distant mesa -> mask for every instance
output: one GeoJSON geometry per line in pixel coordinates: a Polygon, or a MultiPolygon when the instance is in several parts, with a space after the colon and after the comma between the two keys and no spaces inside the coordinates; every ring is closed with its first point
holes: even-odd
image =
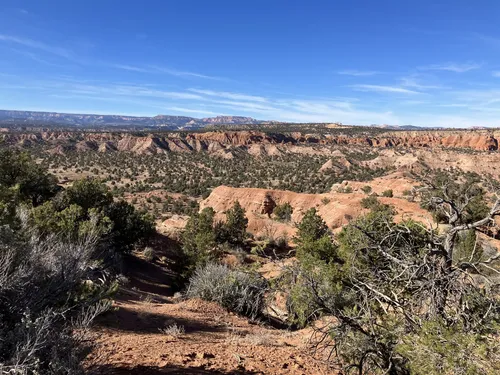
{"type": "Polygon", "coordinates": [[[21,111],[13,110],[0,110],[0,124],[15,124],[19,125],[26,124],[34,125],[38,124],[43,125],[61,125],[83,127],[106,127],[121,126],[152,127],[160,127],[175,130],[203,128],[212,125],[262,124],[267,122],[254,119],[255,118],[240,116],[221,116],[205,118],[196,118],[184,116],[160,115],[152,117],[142,117],[115,115],[77,114],[50,112],[21,111]]]}
{"type": "MultiPolygon", "coordinates": [[[[165,130],[178,130],[185,131],[201,129],[208,127],[231,126],[256,126],[270,126],[283,124],[290,125],[320,125],[326,129],[339,130],[353,128],[356,124],[347,125],[340,122],[306,123],[299,123],[269,120],[259,120],[251,117],[241,116],[231,116],[223,115],[214,117],[198,118],[186,116],[166,115],[157,115],[152,117],[142,116],[83,114],[14,110],[0,110],[0,133],[8,131],[8,127],[74,127],[92,129],[116,128],[122,130],[139,130],[155,128],[165,130]]],[[[433,127],[409,125],[372,124],[366,128],[387,130],[410,131],[424,131],[445,129],[441,127],[433,127]]],[[[478,125],[469,129],[477,130],[488,129],[482,126],[478,125]]],[[[453,124],[448,125],[453,128],[453,124]]]]}

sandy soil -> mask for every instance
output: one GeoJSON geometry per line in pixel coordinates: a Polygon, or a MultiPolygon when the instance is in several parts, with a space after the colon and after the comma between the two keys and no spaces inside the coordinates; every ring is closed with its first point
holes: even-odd
{"type": "Polygon", "coordinates": [[[174,297],[173,274],[160,263],[153,264],[132,256],[127,261],[129,269],[133,271],[128,285],[119,292],[113,310],[100,317],[92,334],[98,346],[89,358],[88,365],[91,374],[280,374],[333,374],[337,373],[312,355],[308,341],[312,331],[307,330],[292,332],[249,320],[228,312],[216,304],[199,300],[181,300],[174,297]],[[174,326],[181,327],[181,332],[172,332],[174,326]]]}

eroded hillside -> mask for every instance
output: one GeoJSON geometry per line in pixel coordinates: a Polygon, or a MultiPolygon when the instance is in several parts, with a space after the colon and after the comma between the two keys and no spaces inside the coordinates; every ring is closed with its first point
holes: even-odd
{"type": "MultiPolygon", "coordinates": [[[[315,302],[294,287],[294,283],[312,274],[326,291],[330,286],[330,264],[342,266],[380,246],[365,247],[365,240],[384,232],[382,242],[396,233],[395,256],[414,256],[427,246],[443,246],[440,237],[451,229],[446,217],[426,200],[424,187],[447,176],[457,185],[474,183],[473,191],[478,198],[466,214],[469,223],[486,214],[493,195],[493,179],[499,177],[498,133],[485,131],[451,131],[427,132],[387,131],[343,133],[343,127],[332,133],[229,131],[190,133],[139,134],[115,132],[2,132],[1,147],[26,150],[36,156],[38,166],[57,176],[59,188],[81,193],[90,201],[104,192],[108,200],[155,221],[156,231],[147,244],[141,243],[119,257],[119,287],[110,310],[101,316],[90,334],[96,344],[85,364],[90,373],[103,374],[313,374],[336,373],[339,368],[328,362],[332,343],[324,351],[316,350],[318,330],[336,322],[326,304],[309,309],[315,302]],[[218,298],[230,284],[219,285],[223,280],[249,286],[238,290],[257,291],[258,316],[218,298]],[[301,226],[308,218],[318,225],[320,236],[304,246],[307,236],[301,226]],[[199,269],[218,263],[201,282],[192,281],[199,269]],[[341,252],[353,244],[360,247],[357,253],[341,252]],[[360,226],[366,226],[362,242],[358,231],[360,226]],[[94,190],[80,191],[88,183],[94,190]],[[303,297],[309,302],[300,306],[303,297]],[[206,288],[197,294],[193,290],[206,288]]],[[[59,230],[73,226],[59,226],[56,220],[85,220],[102,211],[94,210],[83,216],[75,203],[59,213],[61,204],[70,204],[53,190],[55,197],[36,209],[35,225],[49,223],[42,230],[59,230]]],[[[474,252],[466,259],[496,259],[500,250],[500,236],[493,218],[476,234],[455,239],[474,252]]],[[[396,311],[403,300],[420,285],[396,296],[396,311]]],[[[403,268],[390,277],[401,277],[409,268],[403,268]]],[[[364,263],[369,265],[384,258],[374,257],[364,263]]],[[[347,296],[353,286],[345,284],[347,296]]],[[[378,275],[369,282],[379,282],[378,275]]]]}
{"type": "Polygon", "coordinates": [[[361,134],[356,133],[348,135],[341,132],[330,134],[307,134],[298,132],[286,133],[266,133],[258,131],[228,131],[193,133],[173,133],[133,135],[128,133],[82,132],[57,132],[53,131],[41,132],[6,132],[0,136],[2,141],[10,145],[18,145],[22,147],[41,145],[46,147],[55,146],[57,151],[80,150],[91,150],[103,152],[114,151],[123,151],[139,153],[153,153],[195,151],[207,151],[212,152],[232,147],[241,147],[247,149],[252,145],[310,145],[364,146],[379,148],[399,147],[404,148],[449,148],[470,149],[480,151],[498,151],[498,141],[500,133],[493,131],[442,131],[400,131],[384,132],[380,134],[361,134]]]}

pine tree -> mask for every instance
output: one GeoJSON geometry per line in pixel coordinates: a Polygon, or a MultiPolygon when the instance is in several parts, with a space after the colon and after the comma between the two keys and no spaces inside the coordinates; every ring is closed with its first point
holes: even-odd
{"type": "Polygon", "coordinates": [[[248,218],[245,215],[245,211],[240,205],[239,201],[235,201],[233,207],[225,212],[226,216],[226,222],[224,226],[224,235],[226,240],[230,243],[237,245],[242,245],[247,235],[248,218]]]}
{"type": "Polygon", "coordinates": [[[326,224],[322,218],[317,214],[316,208],[310,208],[305,214],[301,222],[297,226],[297,235],[295,239],[298,244],[302,244],[318,240],[324,236],[328,234],[328,228],[326,224]]]}

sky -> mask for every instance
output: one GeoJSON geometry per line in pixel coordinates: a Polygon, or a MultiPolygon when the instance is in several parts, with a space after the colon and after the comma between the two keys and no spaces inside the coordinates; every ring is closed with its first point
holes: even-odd
{"type": "Polygon", "coordinates": [[[363,125],[378,124],[463,127],[472,126],[500,126],[500,1],[494,0],[302,0],[142,0],[72,0],[1,0],[0,5],[0,109],[150,116],[161,114],[207,117],[222,115],[250,116],[258,119],[298,122],[338,122],[363,125]]]}

